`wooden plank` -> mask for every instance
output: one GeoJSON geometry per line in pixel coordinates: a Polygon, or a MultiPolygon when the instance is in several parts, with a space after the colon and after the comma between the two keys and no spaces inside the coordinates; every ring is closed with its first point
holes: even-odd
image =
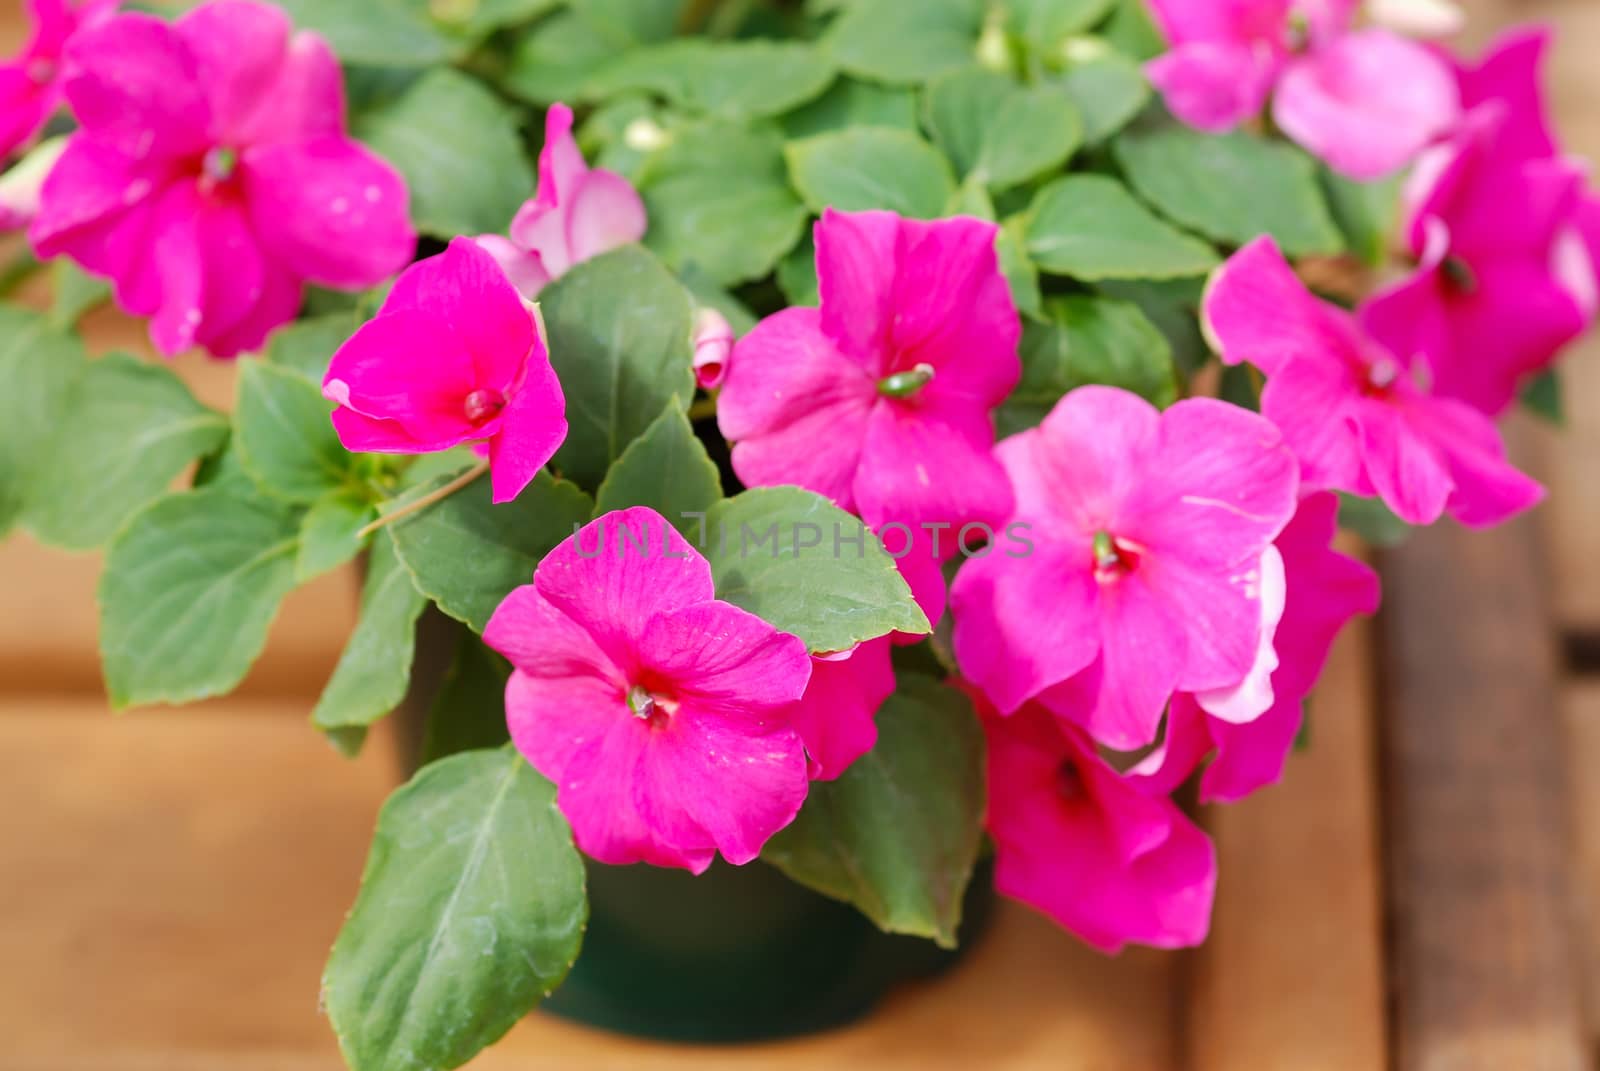
{"type": "Polygon", "coordinates": [[[1587,1032],[1591,1046],[1600,1046],[1600,777],[1595,772],[1600,769],[1600,679],[1568,681],[1563,693],[1569,780],[1573,787],[1570,815],[1574,835],[1572,877],[1575,905],[1582,942],[1581,956],[1587,1032]]]}
{"type": "Polygon", "coordinates": [[[1376,776],[1373,767],[1372,627],[1358,622],[1340,638],[1312,704],[1310,747],[1290,757],[1283,783],[1238,804],[1207,809],[1206,818],[1218,846],[1220,880],[1211,937],[1195,956],[1186,1022],[1188,1065],[1194,1071],[1236,1071],[1246,1056],[1250,1067],[1327,1071],[1382,1068],[1387,1057],[1376,776]]]}
{"type": "MultiPolygon", "coordinates": [[[[211,712],[110,718],[91,702],[0,699],[0,813],[11,817],[5,836],[8,879],[0,884],[0,998],[6,1029],[4,1066],[28,1071],[259,1068],[332,1071],[340,1064],[315,1002],[322,960],[354,892],[376,809],[393,778],[387,739],[377,738],[361,760],[349,765],[273,705],[232,701],[211,712]]],[[[1178,1064],[1172,1012],[1178,957],[1149,950],[1102,958],[1021,907],[1009,905],[961,970],[898,994],[869,1023],[822,1037],[760,1048],[701,1048],[630,1042],[544,1017],[531,1018],[471,1066],[484,1071],[541,1068],[911,1068],[972,1066],[1059,1071],[1169,1071],[1178,1064]]]]}
{"type": "Polygon", "coordinates": [[[1385,556],[1384,676],[1387,692],[1382,735],[1396,1060],[1401,1071],[1500,1071],[1507,1068],[1575,1069],[1588,1066],[1577,988],[1579,976],[1568,887],[1565,782],[1556,689],[1555,638],[1539,560],[1536,520],[1528,516],[1488,532],[1470,532],[1446,522],[1385,556]]]}

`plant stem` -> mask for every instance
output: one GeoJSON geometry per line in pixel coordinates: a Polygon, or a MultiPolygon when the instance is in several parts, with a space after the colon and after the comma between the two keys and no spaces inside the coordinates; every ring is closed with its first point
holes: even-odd
{"type": "Polygon", "coordinates": [[[490,463],[485,459],[436,490],[381,516],[358,531],[357,538],[362,539],[376,531],[438,502],[464,488],[489,471],[490,463]]]}
{"type": "Polygon", "coordinates": [[[688,410],[687,417],[691,423],[699,420],[713,418],[717,415],[717,402],[715,397],[709,397],[692,403],[688,410]]]}

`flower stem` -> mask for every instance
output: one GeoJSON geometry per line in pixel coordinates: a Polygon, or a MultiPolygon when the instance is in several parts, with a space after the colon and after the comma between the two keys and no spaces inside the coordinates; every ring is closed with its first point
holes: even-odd
{"type": "Polygon", "coordinates": [[[491,464],[485,459],[436,490],[381,516],[358,531],[357,538],[362,540],[372,533],[392,523],[426,508],[466,487],[489,470],[491,464]]]}

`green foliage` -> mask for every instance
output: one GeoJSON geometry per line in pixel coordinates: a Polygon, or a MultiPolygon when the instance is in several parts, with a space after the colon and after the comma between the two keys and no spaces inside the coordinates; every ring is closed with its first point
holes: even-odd
{"type": "Polygon", "coordinates": [[[47,455],[52,437],[63,427],[64,412],[74,384],[86,361],[78,338],[54,328],[40,315],[10,307],[0,307],[0,380],[6,387],[0,394],[0,536],[6,533],[21,515],[26,504],[29,487],[47,455]]]}
{"type": "Polygon", "coordinates": [[[1286,143],[1270,141],[1243,130],[1217,136],[1174,124],[1125,132],[1113,143],[1116,156],[1134,189],[1170,219],[1220,242],[1239,246],[1264,233],[1272,235],[1288,256],[1341,253],[1343,242],[1318,185],[1316,165],[1299,149],[1286,143]]]}
{"type": "Polygon", "coordinates": [[[984,739],[967,698],[953,688],[917,674],[901,673],[896,691],[877,712],[878,741],[834,782],[815,782],[797,820],[770,840],[762,856],[798,882],[856,906],[884,931],[934,938],[943,947],[955,947],[965,890],[977,857],[985,804],[984,739]]]}
{"type": "Polygon", "coordinates": [[[969,68],[945,74],[928,85],[923,104],[924,122],[955,166],[958,173],[997,189],[1015,185],[1062,166],[1082,142],[1082,124],[1075,109],[1060,93],[1047,89],[1024,89],[1008,77],[982,68],[969,68]]]}
{"type": "Polygon", "coordinates": [[[1082,173],[1058,179],[1040,190],[1031,206],[1026,227],[1026,251],[1040,270],[1084,280],[1121,279],[1165,279],[1204,275],[1219,263],[1213,249],[1155,217],[1112,178],[1082,173]]]}
{"type": "Polygon", "coordinates": [[[255,359],[241,360],[234,416],[236,435],[234,444],[243,467],[265,491],[286,501],[308,506],[330,491],[350,484],[353,474],[353,456],[343,448],[328,417],[332,407],[315,385],[294,371],[255,359]]]}
{"type": "Polygon", "coordinates": [[[555,802],[555,788],[511,748],[465,752],[429,765],[390,797],[382,809],[358,896],[335,943],[323,977],[323,1003],[351,1071],[421,1071],[457,1067],[504,1034],[560,982],[578,954],[587,917],[583,864],[555,802]]]}
{"type": "Polygon", "coordinates": [[[1076,108],[1082,118],[1085,140],[1092,144],[1101,143],[1122,129],[1142,111],[1151,98],[1151,90],[1139,65],[1096,38],[1076,38],[1065,47],[1066,60],[1062,71],[1050,80],[1076,108]]]}
{"type": "Polygon", "coordinates": [[[787,138],[799,139],[856,126],[880,126],[916,132],[918,125],[915,93],[907,89],[884,86],[846,76],[837,79],[829,89],[819,97],[782,117],[782,124],[787,138]]]}
{"type": "Polygon", "coordinates": [[[474,78],[445,67],[431,70],[393,101],[360,117],[354,133],[402,172],[410,192],[412,219],[423,233],[445,238],[460,234],[503,232],[521,203],[532,194],[535,182],[519,136],[517,114],[474,78]]]}
{"type": "Polygon", "coordinates": [[[654,422],[623,451],[598,489],[594,515],[635,506],[647,506],[655,510],[692,540],[696,538],[701,522],[685,514],[704,514],[722,497],[719,473],[696,435],[677,399],[672,399],[654,422]]]}
{"type": "Polygon", "coordinates": [[[921,634],[930,628],[894,563],[875,536],[861,522],[818,495],[792,486],[752,489],[714,504],[708,514],[703,540],[694,538],[711,563],[718,598],[739,606],[806,641],[812,652],[837,652],[892,631],[921,634]]]}
{"type": "Polygon", "coordinates": [[[1080,386],[1095,383],[1117,386],[1139,394],[1160,407],[1175,401],[1177,384],[1170,348],[1165,337],[1132,302],[1082,295],[1052,297],[1045,301],[1043,322],[1026,321],[1020,351],[1024,373],[1018,387],[997,412],[997,428],[1002,437],[1037,425],[1065,393],[1080,386]]]}
{"type": "Polygon", "coordinates": [[[790,143],[785,150],[793,183],[809,207],[819,215],[828,206],[844,212],[886,208],[909,217],[932,218],[940,216],[957,187],[948,162],[932,145],[913,133],[882,127],[854,127],[790,143]]]}
{"type": "Polygon", "coordinates": [[[682,38],[630,51],[600,69],[586,84],[585,95],[601,100],[626,91],[647,91],[686,111],[733,119],[746,119],[776,115],[819,96],[835,77],[835,67],[822,53],[806,43],[759,41],[717,42],[693,38],[682,38]]]}
{"type": "Polygon", "coordinates": [[[430,707],[420,758],[421,766],[463,751],[501,746],[509,740],[504,699],[510,663],[463,628],[458,637],[453,660],[430,707]]]}
{"type": "Polygon", "coordinates": [[[984,11],[983,0],[920,0],[912,5],[901,0],[850,0],[824,37],[824,44],[842,69],[861,78],[891,84],[915,84],[974,62],[984,11]]]}

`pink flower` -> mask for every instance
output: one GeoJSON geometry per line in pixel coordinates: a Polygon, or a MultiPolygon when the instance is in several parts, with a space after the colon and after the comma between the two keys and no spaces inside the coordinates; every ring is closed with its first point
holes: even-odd
{"type": "Polygon", "coordinates": [[[721,386],[726,377],[729,358],[735,341],[733,331],[726,318],[714,308],[701,307],[697,312],[693,342],[694,348],[692,362],[697,384],[703,390],[711,391],[721,386]]]}
{"type": "Polygon", "coordinates": [[[895,690],[895,677],[891,666],[889,638],[879,638],[858,645],[850,651],[813,656],[811,676],[803,697],[790,711],[791,722],[805,744],[809,762],[809,776],[814,780],[833,780],[876,743],[877,733],[874,718],[879,707],[895,690]]]}
{"type": "Polygon", "coordinates": [[[571,133],[573,114],[565,104],[552,104],[546,116],[545,143],[540,155],[537,195],[522,206],[511,223],[508,239],[499,235],[482,235],[476,240],[495,257],[519,291],[531,300],[546,284],[568,271],[575,264],[643,238],[647,227],[645,208],[637,192],[624,177],[604,169],[589,169],[571,133]]]}
{"type": "Polygon", "coordinates": [[[908,220],[886,212],[842,213],[828,209],[815,229],[820,308],[789,308],[767,318],[737,343],[718,407],[719,428],[734,445],[733,469],[747,485],[795,484],[829,497],[843,508],[857,512],[875,529],[884,524],[998,522],[1010,507],[1003,474],[992,456],[992,412],[1021,378],[1017,347],[1021,325],[995,254],[996,225],[965,217],[932,222],[908,220]]]}
{"type": "Polygon", "coordinates": [[[583,852],[606,864],[646,862],[702,872],[718,852],[735,865],[755,859],[768,837],[792,821],[807,793],[807,759],[788,712],[806,689],[811,664],[803,641],[714,596],[710,565],[657,512],[641,507],[604,515],[558,546],[538,566],[531,584],[512,590],[488,622],[483,638],[515,666],[506,691],[507,719],[515,746],[557,789],[557,800],[583,852]]]}
{"type": "Polygon", "coordinates": [[[1526,381],[1545,369],[1594,319],[1597,304],[1595,270],[1583,233],[1585,166],[1557,155],[1537,78],[1547,36],[1535,30],[1508,37],[1476,68],[1461,69],[1462,97],[1476,106],[1451,142],[1425,153],[1407,190],[1407,241],[1420,266],[1414,274],[1375,297],[1364,310],[1365,322],[1400,352],[1421,354],[1431,372],[1434,393],[1466,402],[1493,416],[1509,407],[1526,381]]]}
{"type": "Polygon", "coordinates": [[[1260,238],[1240,250],[1213,276],[1203,303],[1203,317],[1214,346],[1228,365],[1248,360],[1268,376],[1261,411],[1283,430],[1284,438],[1299,458],[1306,490],[1332,489],[1381,498],[1400,518],[1412,524],[1429,524],[1445,513],[1474,528],[1494,524],[1537,503],[1543,489],[1508,463],[1499,434],[1485,416],[1462,402],[1433,395],[1416,380],[1416,371],[1382,333],[1368,333],[1351,315],[1310,295],[1270,238],[1260,238]]]}
{"type": "Polygon", "coordinates": [[[76,33],[91,29],[112,16],[119,0],[26,0],[34,31],[16,60],[0,65],[0,163],[38,134],[62,103],[63,51],[76,33]]]}
{"type": "Polygon", "coordinates": [[[1173,48],[1147,65],[1147,73],[1175,116],[1192,127],[1219,133],[1258,116],[1272,94],[1274,120],[1289,136],[1337,170],[1357,179],[1374,179],[1398,169],[1453,123],[1460,109],[1450,70],[1424,47],[1380,29],[1350,31],[1353,0],[1154,0],[1153,8],[1173,48]]]}
{"type": "Polygon", "coordinates": [[[1258,657],[1262,627],[1260,568],[1263,554],[1294,512],[1297,484],[1295,460],[1270,422],[1247,410],[1211,399],[1187,399],[1162,412],[1127,391],[1083,386],[1064,397],[1038,428],[1007,438],[996,451],[1016,491],[1016,522],[1027,523],[1033,553],[1018,557],[1001,548],[964,564],[952,589],[955,652],[963,673],[1005,714],[1033,698],[1084,727],[1100,743],[1127,751],[1152,742],[1172,692],[1230,688],[1244,680],[1258,657]]]}
{"type": "Polygon", "coordinates": [[[342,443],[351,451],[382,453],[423,453],[441,451],[466,442],[487,441],[495,503],[513,500],[562,444],[567,432],[564,397],[531,312],[492,259],[469,238],[456,238],[443,253],[414,264],[399,277],[378,313],[335,352],[324,382],[324,394],[338,405],[331,418],[342,443]]]}
{"type": "Polygon", "coordinates": [[[1135,780],[1120,776],[1098,755],[1094,742],[1078,728],[1065,724],[1035,703],[1007,716],[999,716],[978,703],[988,737],[989,831],[995,843],[995,880],[998,891],[1038,909],[1094,947],[1109,954],[1132,942],[1167,948],[1199,945],[1207,934],[1216,878],[1215,850],[1208,838],[1165,796],[1148,794],[1135,780]]]}
{"type": "Polygon", "coordinates": [[[1326,491],[1306,498],[1275,544],[1282,558],[1287,588],[1283,614],[1272,639],[1279,666],[1272,675],[1273,705],[1256,719],[1236,724],[1211,713],[1197,696],[1178,695],[1170,706],[1165,741],[1130,773],[1146,790],[1165,794],[1184,782],[1207,754],[1215,752],[1200,781],[1200,801],[1235,801],[1279,780],[1302,723],[1303,704],[1320,675],[1335,637],[1352,617],[1377,611],[1380,582],[1368,566],[1331,549],[1337,526],[1337,498],[1326,491]]]}
{"type": "Polygon", "coordinates": [[[341,76],[336,60],[319,36],[294,34],[280,9],[250,0],[214,0],[169,23],[144,14],[124,14],[72,38],[64,91],[81,126],[44,185],[41,209],[29,235],[41,256],[69,255],[90,272],[112,278],[118,303],[133,314],[152,317],[152,339],[168,355],[198,343],[221,357],[259,347],[271,329],[295,317],[306,282],[348,290],[374,285],[405,265],[415,249],[403,181],[391,167],[345,135],[341,76]]]}

